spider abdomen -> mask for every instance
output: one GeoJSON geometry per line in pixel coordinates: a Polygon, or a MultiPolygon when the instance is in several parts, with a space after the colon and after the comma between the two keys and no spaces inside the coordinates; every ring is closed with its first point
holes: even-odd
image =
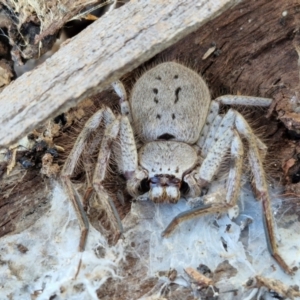
{"type": "Polygon", "coordinates": [[[134,87],[131,96],[130,103],[132,111],[132,116],[138,136],[144,141],[151,141],[159,139],[161,136],[168,135],[174,140],[194,144],[198,139],[202,128],[204,124],[210,103],[210,97],[209,90],[204,81],[196,72],[184,66],[174,62],[168,62],[157,66],[145,73],[134,87]]]}

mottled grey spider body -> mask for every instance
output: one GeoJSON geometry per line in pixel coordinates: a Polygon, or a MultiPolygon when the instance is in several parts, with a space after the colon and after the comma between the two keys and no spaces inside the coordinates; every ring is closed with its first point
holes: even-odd
{"type": "MultiPolygon", "coordinates": [[[[158,66],[145,73],[134,87],[130,99],[131,113],[135,131],[141,141],[146,143],[139,153],[138,159],[142,168],[147,171],[150,184],[150,189],[149,196],[152,201],[157,202],[166,202],[175,203],[179,200],[181,183],[184,175],[193,169],[198,163],[198,156],[195,150],[192,146],[197,142],[205,122],[210,103],[210,96],[208,88],[202,78],[192,70],[176,63],[165,63],[158,66]]],[[[136,191],[131,191],[132,194],[136,195],[136,191]]]]}
{"type": "Polygon", "coordinates": [[[262,201],[268,242],[271,253],[283,269],[290,274],[292,271],[278,253],[273,226],[273,221],[267,184],[265,178],[262,161],[267,148],[254,134],[242,115],[231,108],[224,116],[219,114],[220,104],[235,105],[270,106],[272,99],[241,96],[222,96],[211,102],[209,90],[202,78],[193,70],[174,62],[163,63],[144,73],[137,81],[133,88],[129,102],[123,85],[118,81],[112,85],[120,97],[121,115],[115,116],[109,108],[104,107],[92,116],[79,136],[63,168],[62,177],[66,190],[76,209],[82,230],[80,249],[83,250],[88,228],[88,222],[83,211],[79,195],[75,192],[70,179],[80,155],[88,142],[89,135],[104,123],[105,131],[102,139],[97,163],[91,185],[95,190],[100,201],[107,210],[111,220],[113,230],[120,233],[120,221],[112,203],[105,190],[103,183],[111,154],[114,155],[119,171],[126,176],[128,192],[135,198],[141,194],[141,182],[149,183],[148,198],[157,203],[165,202],[176,203],[184,192],[187,199],[199,198],[203,187],[207,187],[217,173],[226,154],[230,152],[231,163],[226,184],[226,191],[221,198],[210,194],[211,201],[196,209],[190,210],[176,217],[162,234],[165,236],[170,234],[179,222],[192,217],[215,212],[224,212],[235,206],[240,190],[244,152],[244,148],[241,137],[248,143],[247,157],[253,174],[257,198],[262,201]],[[137,148],[134,132],[143,145],[137,148]],[[112,146],[117,139],[119,147],[112,146]],[[183,183],[189,189],[182,190],[183,183]]]}
{"type": "Polygon", "coordinates": [[[163,139],[166,135],[172,140],[186,143],[192,145],[196,143],[199,138],[202,129],[206,121],[207,113],[211,102],[209,90],[202,78],[192,70],[176,63],[161,64],[145,73],[141,77],[133,88],[130,99],[131,112],[135,130],[138,135],[144,142],[148,142],[163,139]]]}

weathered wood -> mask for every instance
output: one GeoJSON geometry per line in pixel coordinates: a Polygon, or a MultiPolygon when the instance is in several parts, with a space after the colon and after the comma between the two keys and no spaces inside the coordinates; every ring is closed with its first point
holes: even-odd
{"type": "Polygon", "coordinates": [[[48,118],[54,116],[75,105],[81,100],[104,89],[113,81],[177,41],[184,36],[193,31],[236,2],[232,0],[215,0],[167,1],[158,0],[154,1],[133,1],[99,19],[80,34],[64,45],[61,50],[36,69],[23,75],[4,89],[0,96],[0,117],[1,123],[0,146],[8,145],[33,129],[48,118]]]}

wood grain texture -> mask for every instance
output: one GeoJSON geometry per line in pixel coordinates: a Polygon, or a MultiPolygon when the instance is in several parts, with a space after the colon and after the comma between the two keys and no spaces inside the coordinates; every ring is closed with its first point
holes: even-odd
{"type": "Polygon", "coordinates": [[[235,0],[194,0],[188,1],[156,0],[154,1],[133,1],[101,18],[71,40],[66,42],[60,50],[36,69],[23,75],[4,89],[0,96],[0,118],[2,125],[0,136],[0,146],[11,144],[50,117],[58,114],[75,105],[86,97],[90,96],[104,89],[112,82],[177,41],[184,36],[193,31],[235,3],[235,0]]]}

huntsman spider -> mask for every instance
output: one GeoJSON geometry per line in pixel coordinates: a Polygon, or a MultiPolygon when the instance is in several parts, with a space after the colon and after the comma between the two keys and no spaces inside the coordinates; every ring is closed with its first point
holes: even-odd
{"type": "Polygon", "coordinates": [[[267,243],[271,254],[286,273],[294,273],[279,253],[276,240],[269,192],[262,163],[267,147],[254,133],[242,115],[234,109],[229,109],[224,116],[219,113],[220,105],[235,105],[268,107],[273,99],[255,97],[226,95],[212,101],[208,87],[202,78],[194,71],[180,64],[173,62],[165,62],[145,72],[137,81],[134,86],[128,102],[124,86],[119,81],[112,84],[120,99],[120,115],[115,115],[110,108],[104,107],[95,113],[86,123],[65,163],[62,173],[62,179],[66,190],[75,207],[81,227],[80,250],[84,249],[89,224],[82,203],[81,198],[72,185],[71,178],[78,160],[86,147],[94,147],[99,141],[100,149],[91,184],[99,200],[114,218],[110,220],[112,229],[119,234],[121,230],[121,223],[112,201],[103,185],[111,154],[113,155],[120,173],[126,177],[128,193],[136,198],[143,193],[141,186],[148,186],[147,197],[155,203],[176,203],[183,196],[188,199],[199,198],[203,189],[208,187],[219,170],[226,155],[230,154],[230,164],[224,196],[221,201],[212,201],[182,213],[173,220],[161,235],[168,236],[182,220],[212,213],[224,213],[235,206],[240,192],[243,161],[247,158],[252,171],[256,197],[262,204],[267,243]],[[89,142],[90,135],[104,124],[104,138],[89,142]],[[135,136],[138,136],[141,145],[137,145],[135,136]],[[243,143],[247,144],[246,149],[243,143]]]}

